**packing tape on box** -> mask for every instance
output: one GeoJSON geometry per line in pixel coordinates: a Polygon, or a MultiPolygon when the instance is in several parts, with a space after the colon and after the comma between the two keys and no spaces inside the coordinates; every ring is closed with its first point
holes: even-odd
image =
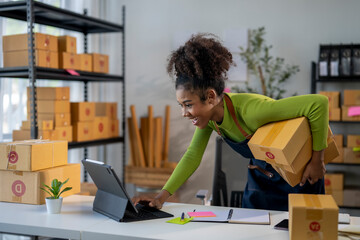
{"type": "Polygon", "coordinates": [[[270,146],[275,140],[279,134],[285,126],[287,122],[288,121],[280,121],[282,122],[278,122],[273,125],[268,133],[264,139],[261,143],[262,146],[270,146]]]}
{"type": "Polygon", "coordinates": [[[323,211],[321,202],[318,196],[316,195],[306,194],[304,195],[303,195],[305,203],[307,207],[306,212],[306,219],[309,220],[322,220],[323,218],[323,211]]]}

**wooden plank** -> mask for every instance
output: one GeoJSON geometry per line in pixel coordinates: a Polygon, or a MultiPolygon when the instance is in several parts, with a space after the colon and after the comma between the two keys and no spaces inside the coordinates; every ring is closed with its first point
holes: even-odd
{"type": "Polygon", "coordinates": [[[157,117],[155,118],[154,119],[154,126],[155,124],[154,130],[154,134],[155,134],[154,138],[154,142],[155,146],[154,147],[154,151],[155,167],[157,168],[161,168],[162,156],[162,117],[157,117]]]}
{"type": "Polygon", "coordinates": [[[148,161],[149,165],[147,166],[151,167],[154,167],[154,141],[153,143],[154,135],[154,129],[153,112],[153,108],[150,104],[148,107],[148,128],[149,130],[148,135],[148,139],[149,157],[148,161]]]}
{"type": "Polygon", "coordinates": [[[130,108],[131,111],[133,128],[135,133],[135,141],[137,145],[137,150],[139,154],[140,164],[141,167],[145,167],[146,166],[144,154],[143,148],[141,140],[136,116],[135,107],[134,105],[131,105],[130,108]]]}
{"type": "Polygon", "coordinates": [[[134,132],[132,124],[132,120],[129,116],[129,118],[127,118],[128,130],[129,134],[130,150],[131,150],[130,155],[130,163],[128,163],[132,166],[137,166],[137,161],[136,150],[136,143],[134,137],[134,132]]]}
{"type": "Polygon", "coordinates": [[[167,105],[165,111],[165,118],[164,135],[164,140],[163,155],[162,159],[163,159],[165,165],[168,161],[168,157],[169,143],[169,136],[170,118],[170,105],[167,105]]]}
{"type": "Polygon", "coordinates": [[[149,166],[149,143],[148,145],[149,137],[149,126],[148,121],[150,120],[146,117],[142,117],[141,119],[140,117],[140,122],[141,126],[140,133],[142,142],[144,149],[144,154],[146,165],[149,166]]]}

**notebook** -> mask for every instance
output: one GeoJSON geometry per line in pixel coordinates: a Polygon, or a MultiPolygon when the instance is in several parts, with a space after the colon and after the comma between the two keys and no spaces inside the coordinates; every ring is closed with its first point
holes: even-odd
{"type": "Polygon", "coordinates": [[[117,221],[124,222],[128,222],[146,220],[161,218],[173,217],[173,215],[155,208],[150,207],[144,202],[135,206],[132,202],[128,194],[111,166],[98,161],[88,159],[84,159],[82,162],[87,172],[88,172],[98,189],[93,204],[93,210],[109,217],[117,221]]]}
{"type": "Polygon", "coordinates": [[[191,221],[196,222],[216,222],[233,223],[254,224],[258,224],[265,225],[270,224],[270,215],[269,211],[263,210],[258,210],[239,208],[233,208],[235,209],[213,210],[211,211],[217,216],[213,217],[196,217],[191,221]]]}

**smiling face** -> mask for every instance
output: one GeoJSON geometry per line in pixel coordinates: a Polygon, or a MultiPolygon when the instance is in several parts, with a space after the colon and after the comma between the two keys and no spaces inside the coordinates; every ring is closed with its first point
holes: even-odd
{"type": "Polygon", "coordinates": [[[210,120],[222,121],[221,112],[220,114],[216,107],[222,98],[219,99],[216,94],[214,90],[209,90],[205,101],[201,101],[199,96],[195,93],[188,90],[186,90],[182,87],[177,87],[176,94],[177,100],[182,109],[182,116],[188,118],[193,122],[191,123],[201,129],[205,128],[210,120]]]}

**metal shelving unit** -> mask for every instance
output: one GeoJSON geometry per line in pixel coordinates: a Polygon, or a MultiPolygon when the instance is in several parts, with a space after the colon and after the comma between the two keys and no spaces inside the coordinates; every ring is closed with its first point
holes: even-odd
{"type": "MultiPolygon", "coordinates": [[[[359,77],[353,76],[344,76],[330,77],[332,76],[326,77],[322,77],[318,76],[317,68],[317,64],[313,61],[311,64],[311,93],[317,93],[317,84],[320,83],[326,84],[330,83],[342,83],[340,82],[360,83],[360,75],[359,77]]],[[[360,164],[352,163],[328,163],[329,165],[334,166],[338,168],[355,167],[357,168],[360,167],[360,164]]],[[[329,121],[330,124],[359,124],[360,122],[358,121],[329,121]]],[[[342,208],[359,210],[360,208],[359,207],[347,206],[340,206],[342,208]]]]}
{"type": "Polygon", "coordinates": [[[122,8],[122,25],[117,24],[95,18],[88,16],[85,9],[83,14],[76,13],[65,9],[59,8],[32,0],[23,0],[25,1],[8,2],[0,3],[0,17],[4,17],[26,21],[27,23],[29,62],[28,66],[22,67],[0,68],[0,78],[21,78],[29,80],[30,94],[30,109],[31,131],[31,138],[37,139],[36,112],[36,81],[41,80],[79,81],[84,83],[84,101],[88,101],[88,83],[95,82],[119,82],[122,86],[122,104],[121,119],[122,125],[120,128],[122,133],[122,137],[83,142],[69,142],[69,149],[78,148],[85,148],[84,157],[87,158],[87,147],[116,143],[122,143],[122,162],[123,170],[122,175],[124,181],[125,157],[125,105],[125,29],[125,7],[122,8]],[[72,75],[63,69],[56,69],[39,67],[35,66],[34,53],[34,23],[51,26],[83,33],[84,39],[84,53],[87,53],[87,38],[88,34],[97,33],[112,33],[117,32],[122,33],[122,76],[117,75],[78,71],[79,76],[72,75]]]}

